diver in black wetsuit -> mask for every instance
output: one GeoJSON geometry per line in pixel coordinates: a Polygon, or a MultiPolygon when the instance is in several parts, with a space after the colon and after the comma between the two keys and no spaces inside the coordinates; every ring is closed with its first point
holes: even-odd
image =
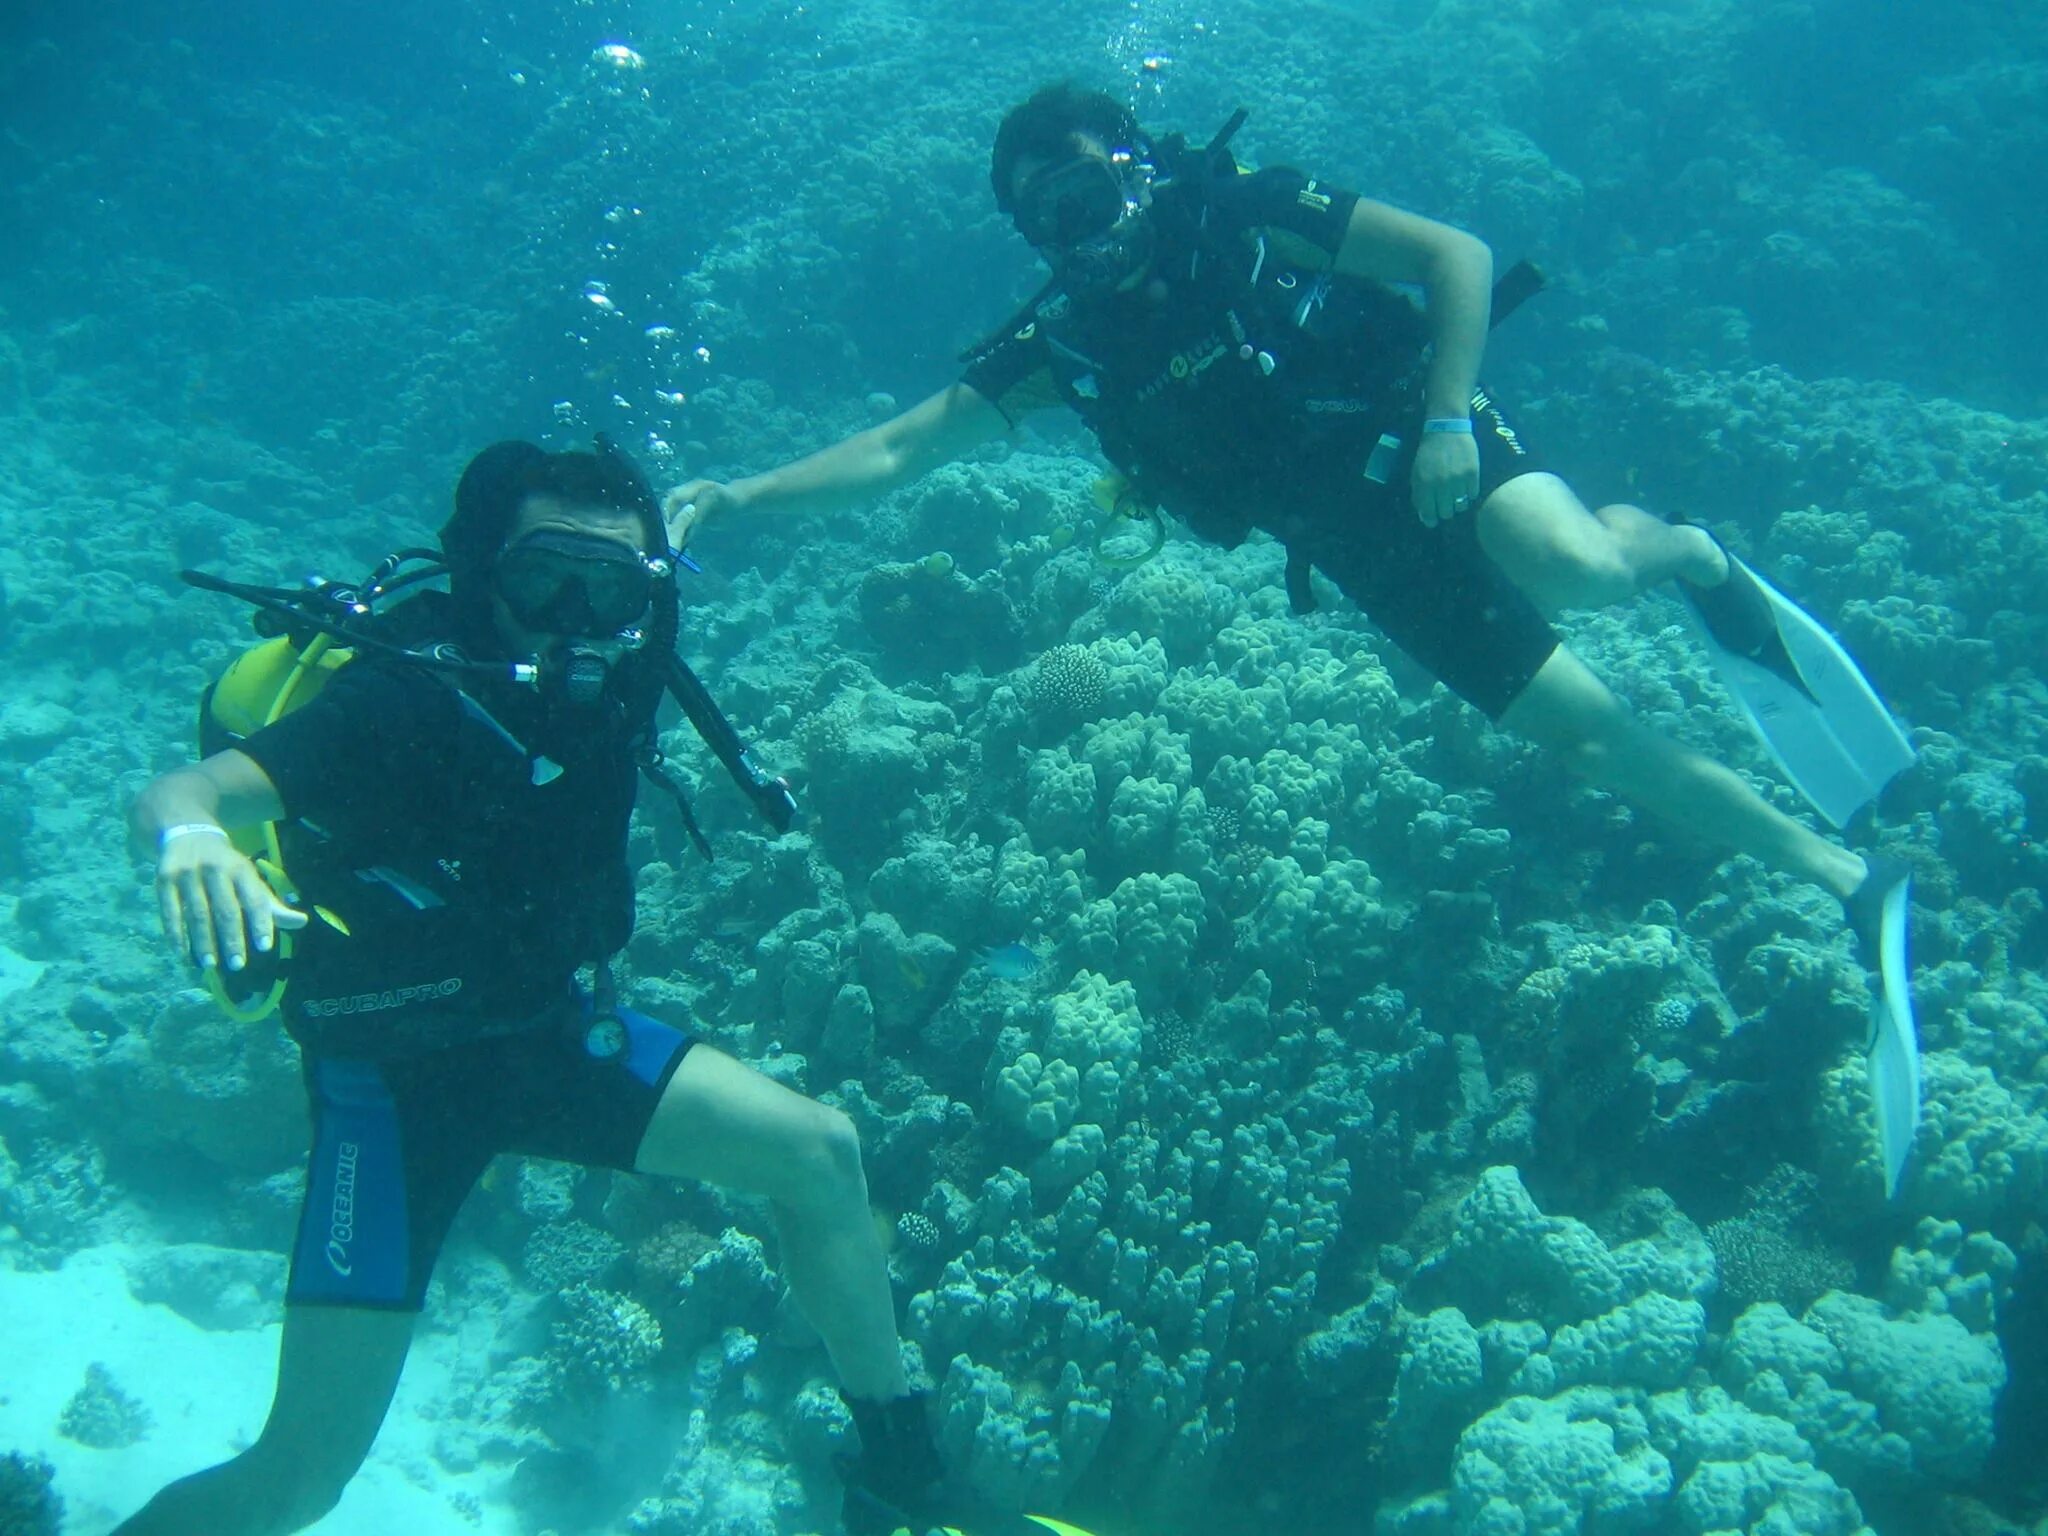
{"type": "Polygon", "coordinates": [[[577,970],[617,951],[633,927],[633,884],[624,853],[638,765],[676,633],[676,590],[662,516],[646,481],[616,452],[548,454],[526,443],[502,443],[472,461],[441,539],[452,590],[410,598],[390,619],[411,630],[409,650],[365,640],[312,701],[143,790],[133,811],[136,836],[155,858],[164,928],[177,951],[229,982],[265,971],[279,949],[291,947],[281,1013],[303,1052],[315,1134],[303,1214],[293,1254],[276,1395],[262,1435],[241,1455],[168,1486],[119,1530],[132,1536],[268,1536],[305,1527],[333,1508],[371,1446],[394,1390],[439,1247],[465,1196],[494,1154],[505,1151],[716,1183],[770,1199],[779,1215],[783,1275],[835,1364],[864,1443],[849,1485],[915,1507],[938,1472],[921,1397],[907,1395],[884,1260],[870,1214],[858,1140],[849,1120],[668,1025],[578,990],[577,970]],[[281,897],[228,831],[274,823],[296,906],[281,897]],[[424,663],[431,640],[460,648],[457,672],[424,663]],[[532,667],[541,687],[525,687],[497,660],[532,667]]]}
{"type": "Polygon", "coordinates": [[[782,467],[729,483],[693,480],[664,500],[678,547],[708,518],[732,512],[843,508],[884,494],[1008,431],[1029,411],[1064,404],[1077,411],[1140,499],[1166,507],[1199,534],[1231,545],[1261,527],[1285,542],[1296,608],[1308,605],[1310,566],[1322,571],[1412,657],[1495,721],[1556,751],[1581,775],[1698,832],[1820,885],[1858,911],[1870,870],[1862,857],[1773,809],[1734,772],[1642,726],[1548,626],[1546,612],[1616,603],[1669,579],[1686,583],[1704,612],[1736,595],[1730,559],[1708,532],[1617,503],[1590,511],[1538,458],[1478,377],[1494,287],[1492,255],[1477,238],[1282,166],[1243,172],[1220,140],[1204,148],[1151,138],[1114,97],[1061,84],[1042,89],[1003,120],[991,163],[996,201],[1052,268],[1053,280],[997,338],[974,354],[961,381],[881,424],[782,467]],[[1419,310],[1394,285],[1423,291],[1419,310]]]}

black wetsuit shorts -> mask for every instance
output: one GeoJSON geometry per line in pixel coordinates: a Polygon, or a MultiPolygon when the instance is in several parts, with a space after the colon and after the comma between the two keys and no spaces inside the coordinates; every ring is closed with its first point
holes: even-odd
{"type": "MultiPolygon", "coordinates": [[[[1530,598],[1512,583],[1478,543],[1475,507],[1431,529],[1423,525],[1413,507],[1409,474],[1422,434],[1416,421],[1384,485],[1363,478],[1325,483],[1320,505],[1288,541],[1369,616],[1406,654],[1470,703],[1496,720],[1518,697],[1560,644],[1557,636],[1530,598]]],[[[1485,390],[1473,392],[1473,426],[1480,459],[1479,502],[1509,480],[1542,468],[1526,442],[1485,390]]]]}
{"type": "Polygon", "coordinates": [[[313,1115],[313,1149],[287,1294],[288,1303],[418,1311],[445,1235],[469,1192],[496,1153],[507,1152],[629,1171],[662,1093],[693,1042],[688,1035],[644,1015],[618,1010],[624,1040],[591,1034],[588,1006],[560,1024],[400,1058],[372,1059],[312,1056],[304,1064],[313,1115]]]}

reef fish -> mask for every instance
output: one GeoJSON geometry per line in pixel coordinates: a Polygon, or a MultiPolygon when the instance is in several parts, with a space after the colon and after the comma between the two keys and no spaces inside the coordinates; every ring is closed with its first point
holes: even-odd
{"type": "Polygon", "coordinates": [[[1001,945],[984,948],[979,954],[979,964],[990,973],[1001,980],[1018,981],[1028,980],[1038,972],[1043,963],[1041,956],[1022,942],[1014,941],[1001,945]]]}

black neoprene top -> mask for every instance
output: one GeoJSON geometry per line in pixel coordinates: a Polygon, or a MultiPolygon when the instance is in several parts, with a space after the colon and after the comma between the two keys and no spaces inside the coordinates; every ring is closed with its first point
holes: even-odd
{"type": "MultiPolygon", "coordinates": [[[[576,968],[624,945],[633,922],[633,886],[624,855],[637,771],[621,729],[563,733],[551,759],[528,755],[448,680],[421,667],[360,659],[341,669],[316,699],[238,744],[274,783],[289,817],[281,832],[287,868],[301,901],[327,907],[347,925],[348,937],[318,919],[299,934],[284,1011],[288,1027],[304,1046],[329,1054],[392,1055],[542,1023],[567,999],[576,968]]],[[[494,700],[500,725],[530,742],[541,734],[542,719],[532,700],[494,700]]]]}
{"type": "MultiPolygon", "coordinates": [[[[1265,230],[1288,240],[1285,254],[1296,266],[1328,268],[1342,243],[1357,194],[1313,180],[1287,167],[1273,167],[1221,183],[1213,199],[1212,223],[1235,230],[1265,230]]],[[[1056,381],[1049,326],[1030,323],[986,350],[971,363],[962,380],[1000,409],[1013,425],[1029,412],[1065,403],[1056,381]]],[[[1095,315],[1105,343],[1115,343],[1112,328],[1143,322],[1155,306],[1134,295],[1124,295],[1098,307],[1095,315]]]]}
{"type": "Polygon", "coordinates": [[[1080,302],[1055,288],[1022,326],[982,351],[962,378],[1013,421],[1035,409],[1064,403],[1079,411],[1112,463],[1204,536],[1234,545],[1255,525],[1256,507],[1297,504],[1331,485],[1353,484],[1377,435],[1419,406],[1419,365],[1427,331],[1409,299],[1377,283],[1331,273],[1359,197],[1290,168],[1273,167],[1209,181],[1205,197],[1183,180],[1163,189],[1153,215],[1163,232],[1150,278],[1132,291],[1080,302]]]}

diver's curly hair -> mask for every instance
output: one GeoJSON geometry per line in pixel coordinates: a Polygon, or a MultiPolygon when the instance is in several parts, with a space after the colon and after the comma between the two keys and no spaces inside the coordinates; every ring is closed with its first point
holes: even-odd
{"type": "Polygon", "coordinates": [[[1084,88],[1073,81],[1059,81],[1041,87],[1004,116],[994,142],[990,172],[997,208],[1006,215],[1014,214],[1012,183],[1017,164],[1024,158],[1060,160],[1074,153],[1076,135],[1091,135],[1110,145],[1135,145],[1143,140],[1143,132],[1129,107],[1106,92],[1084,88]]]}

